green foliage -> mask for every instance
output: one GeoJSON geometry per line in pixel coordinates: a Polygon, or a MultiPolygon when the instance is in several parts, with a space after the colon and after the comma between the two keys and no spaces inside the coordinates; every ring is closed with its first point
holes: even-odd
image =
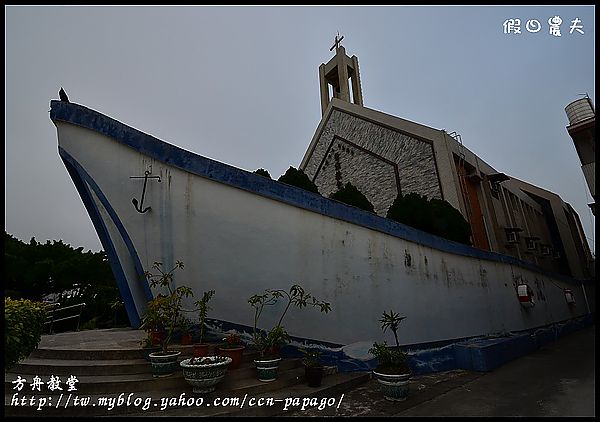
{"type": "Polygon", "coordinates": [[[262,168],[260,168],[256,170],[255,169],[254,173],[268,178],[271,179],[273,179],[272,178],[268,171],[262,168]]]}
{"type": "Polygon", "coordinates": [[[381,344],[375,342],[369,352],[377,358],[378,362],[377,371],[382,373],[391,374],[400,374],[407,373],[409,370],[406,362],[407,356],[405,352],[398,348],[390,348],[385,341],[381,344]]]}
{"type": "MultiPolygon", "coordinates": [[[[86,305],[82,310],[80,327],[85,327],[89,321],[95,318],[93,325],[99,328],[109,328],[115,326],[115,320],[128,324],[124,307],[117,309],[111,308],[111,304],[115,302],[120,295],[106,255],[103,251],[95,252],[84,252],[82,247],[74,248],[60,240],[41,243],[32,238],[28,244],[5,232],[4,284],[5,296],[41,301],[43,297],[49,294],[55,294],[62,307],[84,302],[86,305]]],[[[54,325],[55,330],[61,327],[74,328],[74,319],[54,325]]]]}
{"type": "Polygon", "coordinates": [[[319,308],[321,312],[328,313],[331,309],[330,303],[318,300],[309,293],[305,292],[303,288],[297,284],[293,284],[289,291],[281,289],[266,289],[262,295],[255,294],[248,299],[248,303],[255,309],[253,339],[255,347],[258,349],[262,357],[276,348],[285,344],[291,340],[282,324],[285,316],[292,304],[299,309],[310,306],[319,308]],[[278,322],[267,334],[257,329],[258,322],[265,306],[271,306],[276,304],[281,298],[285,298],[287,303],[280,317],[278,322]]]}
{"type": "Polygon", "coordinates": [[[188,333],[190,332],[193,325],[193,324],[192,320],[188,318],[181,314],[180,314],[178,318],[177,326],[181,329],[182,333],[183,334],[188,333]]]}
{"type": "Polygon", "coordinates": [[[222,349],[228,349],[237,348],[242,346],[242,344],[240,336],[234,333],[230,333],[223,339],[225,343],[223,343],[218,346],[222,349]]]}
{"type": "Polygon", "coordinates": [[[362,209],[370,212],[374,212],[374,207],[371,202],[367,199],[365,195],[360,192],[355,186],[348,182],[345,186],[330,195],[330,199],[331,198],[362,209]]]}
{"type": "Polygon", "coordinates": [[[438,199],[429,199],[414,192],[404,196],[398,195],[388,212],[386,217],[391,219],[418,229],[450,240],[470,245],[470,237],[471,231],[470,226],[461,213],[446,201],[438,199]]]}
{"type": "Polygon", "coordinates": [[[441,237],[458,242],[469,245],[471,244],[470,237],[471,233],[471,229],[469,224],[458,210],[446,201],[438,199],[431,199],[430,203],[433,210],[433,233],[441,237]]]}
{"type": "Polygon", "coordinates": [[[288,170],[285,173],[285,174],[279,177],[278,181],[291,185],[319,194],[318,188],[317,187],[304,172],[303,170],[299,169],[295,169],[294,167],[290,166],[288,170]]]}
{"type": "Polygon", "coordinates": [[[406,318],[406,316],[401,316],[397,313],[396,313],[392,309],[388,315],[384,310],[381,320],[380,318],[381,327],[384,333],[388,327],[393,332],[395,339],[397,348],[399,347],[399,343],[398,339],[397,334],[398,327],[400,322],[406,318]]]}
{"type": "Polygon", "coordinates": [[[28,300],[14,300],[8,297],[5,302],[5,371],[21,360],[27,357],[32,351],[36,349],[41,339],[44,323],[46,319],[46,312],[45,305],[40,302],[35,302],[28,300]]]}
{"type": "Polygon", "coordinates": [[[198,306],[199,323],[200,329],[200,334],[199,343],[202,344],[204,334],[205,324],[205,319],[206,321],[208,311],[211,309],[208,303],[211,299],[215,292],[214,290],[209,290],[211,291],[204,292],[202,298],[194,303],[198,306]]]}
{"type": "Polygon", "coordinates": [[[277,325],[271,329],[267,334],[266,341],[268,347],[274,349],[281,347],[288,343],[291,339],[289,335],[285,329],[281,325],[277,325]]]}
{"type": "Polygon", "coordinates": [[[323,366],[321,360],[322,352],[316,349],[312,349],[306,350],[308,349],[299,348],[298,350],[302,352],[303,354],[302,362],[305,366],[310,367],[319,367],[323,366]]]}
{"type": "Polygon", "coordinates": [[[193,296],[193,292],[188,286],[181,285],[173,290],[173,283],[174,273],[176,269],[183,269],[184,265],[182,261],[177,261],[174,267],[168,271],[163,271],[161,262],[154,262],[153,268],[159,272],[155,275],[147,270],[144,274],[148,281],[151,288],[161,287],[167,290],[167,294],[158,294],[155,298],[148,302],[147,311],[142,321],[142,328],[147,329],[152,328],[151,324],[162,323],[166,330],[166,335],[162,343],[163,352],[166,353],[176,326],[181,319],[182,305],[183,298],[193,296]]]}
{"type": "Polygon", "coordinates": [[[382,344],[375,342],[369,352],[377,358],[378,362],[378,372],[390,374],[401,374],[410,372],[407,362],[407,354],[400,348],[397,333],[400,322],[407,317],[401,316],[390,309],[389,314],[384,311],[380,320],[382,330],[385,332],[388,328],[393,332],[396,343],[396,348],[390,348],[385,340],[382,344]]]}

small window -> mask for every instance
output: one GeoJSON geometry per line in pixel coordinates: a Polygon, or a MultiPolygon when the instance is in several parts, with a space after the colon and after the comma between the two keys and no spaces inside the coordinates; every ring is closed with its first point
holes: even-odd
{"type": "Polygon", "coordinates": [[[525,239],[526,243],[526,247],[528,251],[533,251],[537,250],[537,241],[536,243],[537,238],[531,237],[529,237],[525,239]]]}
{"type": "Polygon", "coordinates": [[[519,243],[519,236],[517,232],[513,231],[508,231],[507,234],[507,241],[510,243],[519,243]]]}
{"type": "Polygon", "coordinates": [[[499,199],[500,187],[500,182],[490,181],[490,187],[491,195],[497,199],[499,199]]]}
{"type": "Polygon", "coordinates": [[[543,256],[551,256],[553,255],[551,246],[546,245],[542,245],[541,247],[541,251],[543,256]]]}

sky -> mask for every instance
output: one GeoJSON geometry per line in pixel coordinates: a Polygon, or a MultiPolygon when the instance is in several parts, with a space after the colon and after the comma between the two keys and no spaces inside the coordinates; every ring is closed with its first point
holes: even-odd
{"type": "Polygon", "coordinates": [[[594,220],[587,204],[592,202],[572,140],[567,133],[566,105],[587,93],[595,104],[595,6],[55,6],[5,6],[5,230],[26,243],[33,237],[42,242],[61,239],[72,246],[97,251],[103,249],[86,210],[58,154],[56,128],[49,118],[49,104],[62,86],[72,102],[79,103],[181,148],[246,170],[267,169],[275,180],[291,166],[298,167],[321,118],[318,67],[330,59],[335,34],[343,35],[347,54],[358,56],[364,106],[448,132],[458,131],[465,146],[499,171],[557,193],[578,212],[591,248],[595,252],[594,220]],[[520,33],[504,33],[506,19],[520,19],[520,33]],[[560,36],[551,35],[548,20],[560,16],[560,36]],[[576,18],[583,34],[571,26],[576,18]]]}

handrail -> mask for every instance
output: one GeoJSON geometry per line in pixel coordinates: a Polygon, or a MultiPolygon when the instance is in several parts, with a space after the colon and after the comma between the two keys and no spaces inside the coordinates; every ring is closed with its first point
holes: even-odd
{"type": "Polygon", "coordinates": [[[84,306],[87,304],[83,303],[79,303],[81,304],[72,305],[65,307],[57,309],[54,309],[50,311],[52,312],[57,312],[72,308],[80,306],[84,306]]]}
{"type": "MultiPolygon", "coordinates": [[[[77,323],[76,331],[79,331],[79,328],[82,310],[86,304],[84,302],[77,304],[68,306],[60,308],[49,309],[47,319],[43,325],[50,324],[49,334],[54,334],[53,327],[54,323],[74,318],[78,318],[77,323]],[[79,312],[73,315],[57,319],[54,318],[56,312],[67,310],[75,307],[79,307],[79,312]]],[[[60,306],[59,302],[53,304],[49,304],[46,306],[60,306]]]]}

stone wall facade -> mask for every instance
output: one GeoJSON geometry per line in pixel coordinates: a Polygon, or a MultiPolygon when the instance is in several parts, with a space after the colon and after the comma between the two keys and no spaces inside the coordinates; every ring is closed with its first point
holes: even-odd
{"type": "Polygon", "coordinates": [[[324,127],[307,163],[303,169],[318,187],[321,194],[328,196],[349,181],[356,186],[372,203],[378,215],[384,216],[398,194],[418,193],[429,198],[442,198],[432,144],[339,110],[334,109],[324,127]]]}

